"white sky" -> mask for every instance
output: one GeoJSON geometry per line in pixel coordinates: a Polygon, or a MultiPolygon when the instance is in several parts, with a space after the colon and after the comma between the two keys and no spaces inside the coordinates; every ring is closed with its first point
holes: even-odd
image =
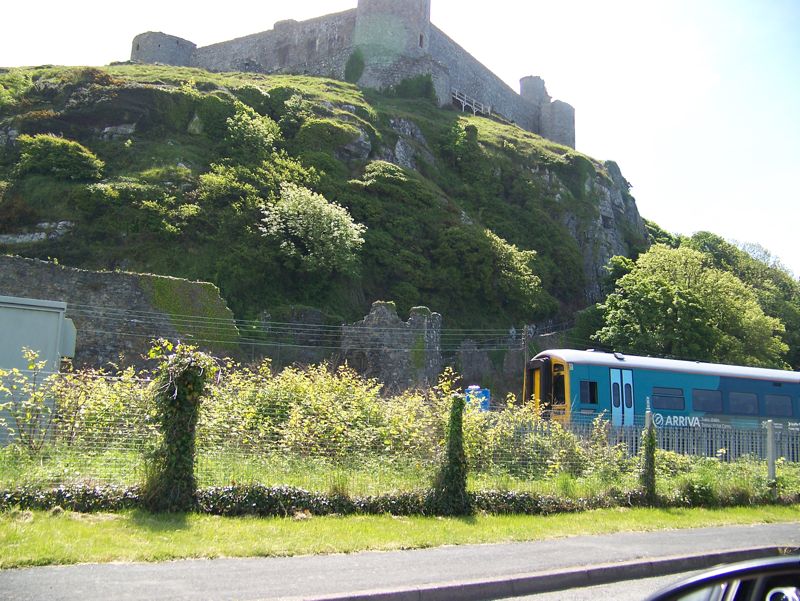
{"type": "MultiPolygon", "coordinates": [[[[576,107],[577,149],[597,158],[616,160],[631,183],[641,215],[678,234],[709,230],[729,239],[762,244],[800,277],[800,244],[796,243],[800,174],[800,0],[588,0],[463,2],[454,0],[432,0],[432,21],[516,90],[522,75],[541,75],[551,95],[576,107]]],[[[51,64],[98,65],[129,58],[132,36],[150,29],[181,36],[201,46],[272,28],[273,22],[291,17],[299,20],[355,7],[356,0],[296,0],[292,2],[159,2],[143,0],[128,5],[96,1],[69,1],[6,2],[0,39],[0,66],[51,64]]]]}

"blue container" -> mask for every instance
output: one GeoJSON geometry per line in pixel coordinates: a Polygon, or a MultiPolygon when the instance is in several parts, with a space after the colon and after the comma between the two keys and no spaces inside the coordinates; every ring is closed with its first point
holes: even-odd
{"type": "Polygon", "coordinates": [[[472,404],[477,404],[481,411],[489,411],[491,404],[491,394],[489,389],[483,389],[479,386],[474,385],[467,387],[466,396],[466,402],[472,404]]]}

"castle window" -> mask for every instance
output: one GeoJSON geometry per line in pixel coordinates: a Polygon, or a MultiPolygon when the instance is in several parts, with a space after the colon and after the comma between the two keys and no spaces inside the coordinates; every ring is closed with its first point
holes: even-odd
{"type": "Polygon", "coordinates": [[[420,34],[419,39],[419,47],[422,48],[424,47],[424,35],[422,34],[420,34]]]}

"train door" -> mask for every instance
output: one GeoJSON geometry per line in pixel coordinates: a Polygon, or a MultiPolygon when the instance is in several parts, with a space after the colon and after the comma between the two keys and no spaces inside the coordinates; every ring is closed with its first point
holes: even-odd
{"type": "Polygon", "coordinates": [[[550,413],[552,403],[552,386],[551,361],[547,356],[540,359],[535,359],[530,362],[525,383],[525,390],[523,397],[526,402],[533,400],[535,401],[537,410],[550,413]]]}
{"type": "Polygon", "coordinates": [[[612,425],[617,426],[633,426],[635,418],[634,397],[633,374],[632,370],[610,369],[610,375],[611,387],[612,425]]]}
{"type": "Polygon", "coordinates": [[[569,390],[568,367],[565,363],[553,361],[552,374],[551,413],[551,417],[557,421],[564,423],[568,422],[570,417],[569,404],[569,390]]]}

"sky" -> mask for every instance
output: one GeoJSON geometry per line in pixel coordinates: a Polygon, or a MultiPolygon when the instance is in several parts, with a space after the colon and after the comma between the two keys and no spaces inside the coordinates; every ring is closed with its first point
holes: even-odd
{"type": "MultiPolygon", "coordinates": [[[[576,149],[598,159],[617,161],[631,186],[641,215],[671,232],[685,234],[708,230],[734,241],[760,244],[800,277],[800,244],[796,243],[800,210],[800,0],[557,0],[494,0],[491,4],[450,0],[432,0],[432,22],[518,91],[520,77],[539,74],[546,82],[550,95],[576,107],[576,149]]],[[[140,0],[133,4],[86,1],[8,2],[3,8],[3,32],[0,38],[0,67],[43,64],[100,65],[129,58],[132,38],[143,31],[161,31],[191,40],[201,46],[273,28],[275,21],[292,18],[300,20],[356,7],[356,0],[308,0],[252,2],[228,0],[224,3],[140,0]]]]}

